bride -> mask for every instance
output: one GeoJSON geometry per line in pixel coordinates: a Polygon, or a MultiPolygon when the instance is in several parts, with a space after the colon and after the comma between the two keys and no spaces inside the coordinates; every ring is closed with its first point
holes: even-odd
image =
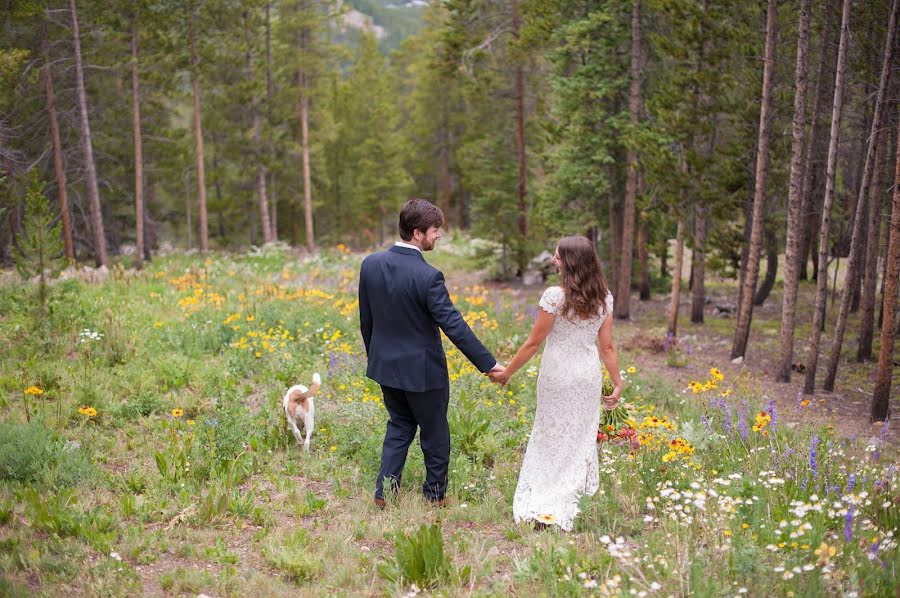
{"type": "Polygon", "coordinates": [[[612,337],[612,320],[613,298],[606,285],[593,244],[587,237],[573,236],[560,239],[553,260],[560,274],[560,285],[546,289],[540,300],[538,317],[530,334],[504,371],[491,374],[491,380],[504,384],[533,357],[545,339],[547,343],[542,359],[537,384],[537,409],[513,502],[513,514],[516,522],[532,521],[537,529],[554,524],[569,532],[577,515],[580,495],[594,495],[599,486],[599,470],[596,437],[600,414],[599,403],[602,393],[602,375],[599,356],[609,372],[615,387],[612,395],[602,398],[607,409],[613,409],[619,402],[623,387],[612,337]]]}

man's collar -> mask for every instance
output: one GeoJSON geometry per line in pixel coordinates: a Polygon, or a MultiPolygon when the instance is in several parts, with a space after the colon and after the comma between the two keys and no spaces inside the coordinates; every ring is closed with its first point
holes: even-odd
{"type": "Polygon", "coordinates": [[[414,249],[422,253],[422,250],[418,246],[400,241],[396,241],[398,242],[395,242],[395,246],[402,247],[410,249],[414,249]]]}

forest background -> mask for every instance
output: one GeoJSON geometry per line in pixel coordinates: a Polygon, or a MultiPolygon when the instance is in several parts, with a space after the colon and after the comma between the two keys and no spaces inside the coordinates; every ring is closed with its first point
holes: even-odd
{"type": "Polygon", "coordinates": [[[427,196],[446,211],[447,229],[489,241],[480,252],[495,278],[524,277],[532,259],[562,234],[585,234],[596,241],[616,300],[616,317],[630,318],[631,294],[671,293],[668,334],[677,340],[683,255],[688,248],[691,321],[703,322],[709,275],[737,282],[734,300],[720,308],[736,317],[731,357],[740,361],[746,352],[754,306],[764,304],[779,277],[783,279],[780,356],[774,377],[783,383],[797,370],[805,371],[804,392],[814,392],[822,354],[825,390],[833,390],[842,351],[858,361],[878,359],[871,417],[881,421],[888,414],[900,250],[890,224],[898,215],[895,180],[897,147],[896,2],[723,1],[701,0],[443,2],[183,1],[58,2],[5,0],[0,55],[0,168],[4,174],[0,261],[10,265],[16,256],[39,255],[31,228],[59,227],[66,259],[105,266],[111,258],[139,267],[161,249],[234,250],[280,241],[311,251],[338,244],[362,251],[392,240],[396,210],[408,196],[427,196]],[[795,322],[798,283],[815,281],[815,303],[810,322],[795,322]],[[859,314],[855,351],[843,346],[849,316],[859,314]],[[810,329],[804,357],[794,355],[797,324],[810,329]],[[50,203],[37,209],[27,200],[29,184],[50,203]],[[821,339],[829,313],[835,329],[821,339]]]}

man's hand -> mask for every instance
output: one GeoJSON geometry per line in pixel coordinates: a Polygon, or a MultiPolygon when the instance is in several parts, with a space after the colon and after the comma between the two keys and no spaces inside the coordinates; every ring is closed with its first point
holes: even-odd
{"type": "Polygon", "coordinates": [[[504,385],[508,382],[509,378],[505,373],[505,367],[498,363],[486,374],[492,382],[504,385]]]}

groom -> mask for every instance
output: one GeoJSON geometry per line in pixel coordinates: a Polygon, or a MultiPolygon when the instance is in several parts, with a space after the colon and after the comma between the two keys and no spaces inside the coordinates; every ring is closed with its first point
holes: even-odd
{"type": "Polygon", "coordinates": [[[360,326],[368,357],[367,376],[380,384],[389,418],[383,444],[381,463],[375,490],[375,505],[385,508],[385,480],[390,484],[389,491],[395,491],[399,486],[409,447],[415,436],[417,427],[421,429],[420,444],[424,455],[426,475],[423,491],[426,500],[443,506],[448,480],[450,437],[447,415],[449,399],[449,380],[446,360],[441,341],[441,330],[482,373],[503,370],[492,355],[475,336],[450,299],[443,274],[425,261],[423,252],[432,250],[441,235],[440,228],[444,220],[442,210],[425,200],[413,199],[406,202],[399,215],[400,240],[388,250],[375,253],[364,259],[361,267],[359,285],[360,326]]]}

